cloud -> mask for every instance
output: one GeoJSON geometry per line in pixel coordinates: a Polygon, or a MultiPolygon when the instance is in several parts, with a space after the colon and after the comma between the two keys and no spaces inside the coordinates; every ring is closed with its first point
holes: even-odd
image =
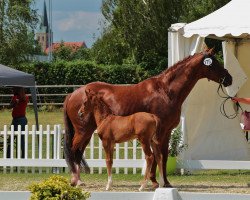
{"type": "Polygon", "coordinates": [[[103,18],[100,12],[91,12],[79,11],[63,12],[59,11],[61,12],[56,12],[54,16],[55,17],[54,22],[54,28],[58,30],[58,31],[65,32],[74,30],[77,31],[81,30],[85,32],[96,32],[99,27],[100,27],[99,24],[100,22],[103,18]]]}
{"type": "Polygon", "coordinates": [[[100,23],[103,19],[102,13],[98,12],[74,11],[62,12],[64,11],[57,11],[53,13],[53,31],[54,41],[58,41],[62,40],[67,41],[73,41],[72,38],[74,38],[74,41],[80,41],[84,40],[87,44],[87,46],[91,46],[94,41],[93,36],[94,35],[98,36],[100,33],[100,23]]]}

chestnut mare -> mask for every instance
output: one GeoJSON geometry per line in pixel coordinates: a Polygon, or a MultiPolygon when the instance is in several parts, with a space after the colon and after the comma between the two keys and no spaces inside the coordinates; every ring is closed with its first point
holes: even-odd
{"type": "Polygon", "coordinates": [[[106,191],[110,189],[112,185],[112,176],[113,154],[114,148],[116,143],[120,143],[128,141],[137,138],[140,143],[145,154],[146,161],[147,165],[144,179],[139,190],[142,191],[146,186],[150,176],[150,170],[152,166],[155,157],[158,165],[160,174],[162,179],[161,158],[162,160],[161,152],[158,146],[159,142],[157,139],[159,128],[160,122],[158,117],[152,114],[144,112],[140,112],[127,116],[121,116],[113,115],[111,110],[106,104],[103,100],[101,95],[96,94],[91,91],[86,91],[87,100],[83,104],[78,113],[80,117],[86,115],[90,112],[92,112],[94,116],[97,127],[97,132],[99,136],[102,141],[103,147],[105,151],[106,157],[106,162],[108,177],[108,182],[106,187],[106,191]],[[153,150],[152,153],[150,146],[153,150]]]}
{"type": "MultiPolygon", "coordinates": [[[[82,103],[87,97],[85,92],[90,90],[96,93],[101,93],[104,101],[108,105],[115,115],[125,116],[138,112],[146,112],[154,114],[161,120],[161,126],[159,134],[160,140],[160,147],[162,155],[163,182],[163,187],[171,187],[167,177],[166,168],[166,164],[168,156],[168,151],[169,141],[172,129],[179,125],[182,104],[192,89],[199,79],[206,78],[222,84],[226,87],[232,84],[232,77],[223,67],[214,56],[211,50],[195,54],[180,61],[158,75],[147,79],[137,84],[127,85],[116,85],[99,82],[94,82],[83,86],[67,96],[64,103],[65,133],[65,140],[64,145],[65,158],[72,173],[71,185],[76,185],[81,184],[80,173],[81,163],[86,163],[82,156],[85,149],[90,140],[93,133],[97,126],[92,112],[82,117],[84,120],[80,120],[78,113],[82,103]]],[[[156,163],[155,159],[151,169],[150,178],[155,189],[160,185],[156,180],[156,163]]]]}

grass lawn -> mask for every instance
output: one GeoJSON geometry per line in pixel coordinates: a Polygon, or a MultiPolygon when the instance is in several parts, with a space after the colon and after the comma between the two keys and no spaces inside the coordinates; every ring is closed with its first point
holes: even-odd
{"type": "MultiPolygon", "coordinates": [[[[186,175],[182,176],[178,175],[172,175],[168,177],[172,185],[180,191],[199,192],[203,192],[246,193],[250,194],[250,170],[206,170],[193,172],[193,175],[186,175]]],[[[29,173],[26,174],[22,173],[2,174],[2,171],[0,177],[0,190],[10,190],[14,191],[21,190],[27,190],[27,187],[33,182],[38,182],[53,175],[54,174],[38,173],[33,174],[29,173]]],[[[113,174],[113,189],[110,191],[138,191],[140,182],[144,178],[139,174],[134,175],[130,174],[126,175],[122,174],[113,174]]],[[[107,174],[82,174],[81,177],[86,184],[83,188],[87,191],[105,191],[105,186],[107,182],[107,174]]],[[[57,124],[63,124],[63,114],[62,109],[54,109],[53,112],[39,111],[39,124],[45,126],[48,124],[52,125],[57,124]]],[[[9,125],[11,122],[11,110],[3,109],[5,110],[1,110],[0,121],[0,130],[2,130],[4,124],[9,125]]],[[[34,113],[32,108],[28,108],[27,113],[27,117],[30,125],[36,124],[35,123],[34,113]]],[[[62,173],[60,174],[70,179],[70,175],[67,173],[62,173]]],[[[146,191],[153,191],[150,186],[151,186],[150,182],[146,191]]]]}
{"type": "MultiPolygon", "coordinates": [[[[59,109],[53,109],[53,111],[52,112],[44,111],[39,110],[38,114],[39,120],[39,124],[44,126],[49,125],[62,124],[63,126],[63,110],[58,108],[59,109]]],[[[1,112],[0,119],[0,130],[4,128],[2,127],[5,125],[10,125],[12,120],[11,111],[10,109],[2,109],[0,112],[1,112]]],[[[26,116],[28,120],[28,126],[35,125],[35,117],[34,112],[32,107],[28,107],[27,111],[26,116]]]]}
{"type": "MultiPolygon", "coordinates": [[[[173,175],[169,176],[169,180],[174,187],[178,188],[179,191],[197,192],[220,193],[241,193],[250,194],[250,188],[248,184],[250,183],[250,171],[228,170],[208,170],[206,171],[199,171],[195,172],[191,175],[173,175]]],[[[27,190],[28,185],[29,185],[33,182],[38,182],[43,180],[53,175],[54,174],[20,174],[15,173],[11,174],[1,174],[0,185],[0,190],[10,190],[14,191],[21,190],[27,190]]],[[[132,174],[125,175],[123,174],[113,174],[113,187],[111,191],[133,191],[138,192],[140,181],[144,178],[139,174],[134,175],[132,174]]],[[[105,191],[105,187],[107,182],[107,174],[82,174],[81,176],[86,185],[83,188],[84,190],[89,191],[105,191]]],[[[70,175],[67,173],[63,173],[59,175],[61,175],[69,179],[70,179],[70,175]]],[[[146,191],[153,191],[151,187],[151,183],[147,186],[146,191]]]]}

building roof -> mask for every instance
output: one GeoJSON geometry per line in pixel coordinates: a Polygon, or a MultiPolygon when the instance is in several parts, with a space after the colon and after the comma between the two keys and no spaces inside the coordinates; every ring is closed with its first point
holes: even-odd
{"type": "MultiPolygon", "coordinates": [[[[85,43],[86,42],[56,42],[52,44],[52,51],[56,50],[58,48],[63,44],[65,46],[70,47],[73,49],[71,50],[76,50],[82,47],[87,47],[85,43]]],[[[48,48],[50,47],[46,48],[45,53],[47,53],[48,55],[50,48],[48,48]]]]}

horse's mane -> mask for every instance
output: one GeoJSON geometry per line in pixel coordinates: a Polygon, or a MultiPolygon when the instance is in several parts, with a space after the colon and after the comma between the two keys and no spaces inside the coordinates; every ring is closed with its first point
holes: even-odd
{"type": "Polygon", "coordinates": [[[193,55],[190,55],[184,58],[183,60],[179,61],[170,67],[169,67],[163,71],[161,73],[150,78],[148,79],[154,78],[158,78],[164,76],[162,75],[166,76],[164,75],[169,74],[170,76],[171,79],[171,75],[176,74],[177,73],[172,73],[174,72],[179,72],[177,71],[182,70],[182,67],[188,62],[196,57],[196,55],[198,55],[201,53],[197,53],[193,55]]]}

